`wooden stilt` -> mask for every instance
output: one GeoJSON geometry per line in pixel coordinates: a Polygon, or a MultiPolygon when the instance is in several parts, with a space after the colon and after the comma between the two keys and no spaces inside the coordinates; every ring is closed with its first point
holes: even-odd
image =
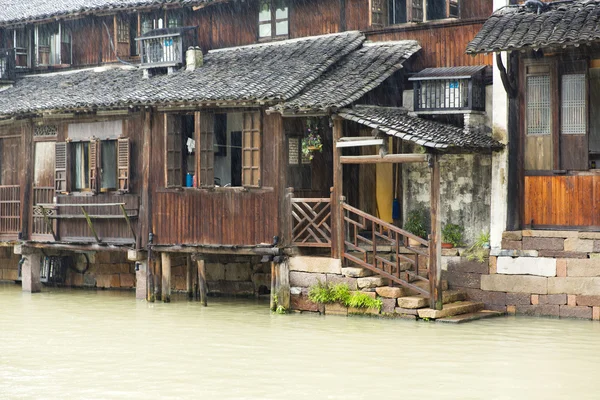
{"type": "Polygon", "coordinates": [[[443,309],[442,292],[441,265],[441,226],[440,205],[441,201],[440,190],[440,178],[439,155],[433,153],[430,158],[431,180],[430,194],[431,198],[431,235],[429,245],[429,276],[431,297],[430,302],[430,307],[439,310],[443,309]]]}
{"type": "Polygon", "coordinates": [[[289,266],[289,261],[287,258],[285,261],[278,264],[278,269],[279,269],[277,278],[278,280],[277,287],[278,305],[284,308],[286,311],[290,309],[291,302],[290,297],[289,266]]]}
{"type": "Polygon", "coordinates": [[[186,289],[188,294],[188,298],[191,299],[193,298],[193,280],[192,275],[193,265],[190,254],[186,258],[186,289]]]}
{"type": "Polygon", "coordinates": [[[154,273],[154,265],[153,261],[149,258],[148,260],[147,267],[147,301],[150,302],[155,302],[155,296],[154,273]]]}
{"type": "Polygon", "coordinates": [[[154,289],[153,287],[154,299],[156,300],[160,300],[161,296],[161,274],[162,276],[161,267],[161,262],[160,258],[155,258],[153,264],[154,268],[153,277],[153,283],[154,289]]]}
{"type": "Polygon", "coordinates": [[[162,269],[162,285],[161,289],[162,297],[162,301],[166,303],[170,302],[171,288],[171,255],[168,253],[161,253],[162,269]]]}
{"type": "Polygon", "coordinates": [[[198,284],[200,301],[206,308],[207,304],[207,288],[206,279],[205,264],[205,260],[199,259],[197,260],[198,276],[198,284]]]}
{"type": "Polygon", "coordinates": [[[271,279],[270,302],[270,310],[275,311],[277,307],[277,300],[278,302],[277,295],[276,291],[277,289],[277,276],[278,274],[277,263],[273,262],[271,262],[271,279]]]}

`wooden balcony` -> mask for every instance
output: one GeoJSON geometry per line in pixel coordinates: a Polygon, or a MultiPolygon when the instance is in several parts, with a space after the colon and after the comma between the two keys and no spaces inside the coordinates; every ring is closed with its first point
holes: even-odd
{"type": "Polygon", "coordinates": [[[13,81],[15,78],[15,73],[16,69],[15,62],[15,54],[14,49],[0,49],[0,81],[13,81]]]}
{"type": "Polygon", "coordinates": [[[177,28],[159,29],[148,32],[144,36],[135,39],[138,43],[142,68],[156,68],[177,67],[185,64],[185,50],[189,47],[197,45],[197,27],[185,27],[183,28],[177,28]]]}

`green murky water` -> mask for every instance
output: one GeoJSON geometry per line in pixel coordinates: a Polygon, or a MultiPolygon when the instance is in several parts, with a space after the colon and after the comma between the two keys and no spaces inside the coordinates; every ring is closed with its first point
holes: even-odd
{"type": "Polygon", "coordinates": [[[17,285],[0,285],[0,399],[378,399],[600,399],[597,377],[600,366],[600,322],[506,317],[457,326],[412,321],[311,315],[271,315],[263,301],[210,299],[208,309],[179,297],[171,304],[136,302],[133,292],[91,291],[47,289],[41,294],[24,294],[17,285]]]}

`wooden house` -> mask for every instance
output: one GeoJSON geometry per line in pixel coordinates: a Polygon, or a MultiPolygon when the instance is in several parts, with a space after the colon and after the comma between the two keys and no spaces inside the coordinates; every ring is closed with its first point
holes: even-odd
{"type": "MultiPolygon", "coordinates": [[[[417,290],[431,297],[439,282],[439,225],[433,231],[432,258],[426,249],[410,250],[411,256],[397,255],[406,238],[414,236],[351,205],[370,204],[355,182],[360,174],[366,183],[376,175],[368,164],[428,161],[433,171],[432,200],[439,203],[439,156],[443,153],[477,152],[489,154],[500,145],[483,133],[420,118],[403,110],[403,91],[413,83],[407,77],[424,68],[475,67],[466,85],[479,85],[479,65],[491,64],[490,56],[469,57],[461,52],[491,10],[487,1],[408,2],[395,0],[327,0],[177,1],[141,0],[120,2],[71,0],[56,4],[40,0],[24,5],[0,1],[0,63],[0,239],[23,256],[23,285],[28,291],[40,288],[35,264],[70,254],[76,254],[70,283],[85,286],[131,286],[135,273],[139,296],[150,296],[162,286],[162,298],[168,301],[172,286],[192,291],[192,259],[197,261],[200,291],[209,280],[209,291],[224,292],[228,285],[210,287],[210,281],[229,281],[224,274],[206,271],[212,263],[250,265],[254,293],[270,288],[268,262],[282,260],[301,247],[323,247],[330,257],[356,263],[391,277],[397,283],[411,286],[411,278],[430,282],[431,288],[417,290]],[[357,241],[367,227],[372,235],[376,228],[397,248],[395,261],[375,264],[359,259],[349,249],[362,250],[358,243],[349,244],[350,227],[357,241]],[[302,153],[302,143],[308,129],[319,132],[322,140],[321,153],[302,153]],[[86,284],[85,276],[92,255],[111,272],[99,273],[86,284]],[[367,226],[346,226],[343,214],[353,212],[352,221],[368,220],[367,226]],[[405,155],[411,144],[423,147],[425,153],[405,155]],[[400,262],[408,261],[415,267],[401,276],[400,262]],[[369,152],[375,147],[390,154],[381,157],[369,152]],[[263,274],[260,283],[253,282],[256,274],[263,274]],[[170,282],[174,275],[184,283],[170,282]]],[[[478,111],[471,100],[482,91],[472,90],[467,94],[469,111],[478,111]]],[[[430,71],[428,79],[449,80],[430,71]]],[[[431,211],[435,220],[440,204],[431,211]]]]}

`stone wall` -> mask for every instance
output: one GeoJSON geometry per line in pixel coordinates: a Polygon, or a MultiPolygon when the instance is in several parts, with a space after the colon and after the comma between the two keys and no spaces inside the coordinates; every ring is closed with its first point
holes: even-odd
{"type": "Polygon", "coordinates": [[[135,263],[128,261],[126,252],[90,252],[83,254],[71,254],[74,264],[74,268],[78,271],[85,271],[84,273],[80,273],[70,268],[67,270],[65,284],[66,286],[77,287],[111,289],[134,289],[136,284],[135,273],[135,263]]]}
{"type": "Polygon", "coordinates": [[[474,263],[460,257],[445,258],[444,277],[448,280],[450,287],[464,289],[471,299],[484,302],[487,308],[500,311],[505,311],[510,314],[578,318],[600,320],[600,233],[565,231],[526,231],[503,232],[502,249],[491,251],[488,264],[474,263]]]}
{"type": "MultiPolygon", "coordinates": [[[[444,155],[440,160],[441,176],[441,208],[442,224],[449,223],[461,225],[465,228],[465,240],[472,243],[481,232],[489,230],[490,216],[490,209],[491,155],[468,154],[470,155],[444,155]]],[[[404,216],[411,210],[421,208],[430,209],[430,170],[426,163],[403,164],[404,198],[404,216]]]]}
{"type": "Polygon", "coordinates": [[[0,281],[16,281],[18,278],[18,264],[20,259],[20,255],[15,255],[13,251],[13,247],[0,247],[0,281]]]}
{"type": "Polygon", "coordinates": [[[271,280],[270,263],[261,263],[255,260],[240,260],[230,259],[234,262],[226,262],[230,260],[224,260],[220,262],[208,262],[206,265],[206,275],[208,290],[209,294],[218,295],[227,295],[250,296],[265,294],[269,293],[271,286],[271,280]]]}

